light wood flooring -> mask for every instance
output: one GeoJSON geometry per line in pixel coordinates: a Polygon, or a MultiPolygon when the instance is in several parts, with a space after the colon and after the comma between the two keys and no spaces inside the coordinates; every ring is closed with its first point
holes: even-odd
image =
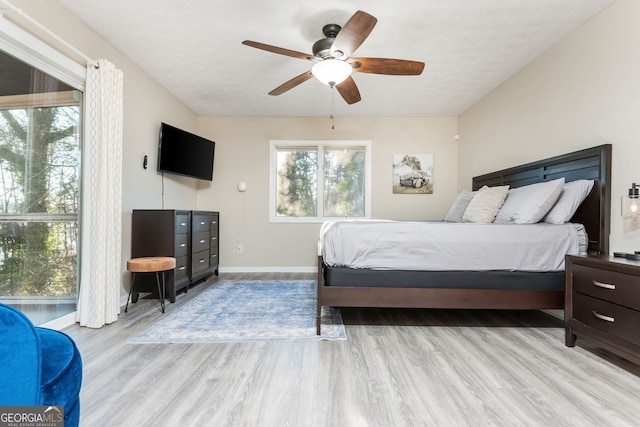
{"type": "MultiPolygon", "coordinates": [[[[63,330],[75,339],[83,357],[84,375],[81,396],[81,425],[86,427],[237,426],[640,426],[640,368],[579,339],[576,348],[565,348],[562,321],[540,312],[425,310],[342,309],[348,337],[347,341],[197,344],[128,344],[127,340],[162,317],[157,300],[141,299],[113,324],[97,330],[73,326],[63,330]]],[[[166,304],[168,314],[220,279],[315,279],[309,274],[253,274],[222,274],[179,295],[175,304],[166,304]]]]}

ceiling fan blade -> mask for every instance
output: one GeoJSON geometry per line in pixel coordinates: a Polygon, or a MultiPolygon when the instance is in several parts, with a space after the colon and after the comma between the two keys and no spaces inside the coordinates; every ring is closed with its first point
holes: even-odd
{"type": "Polygon", "coordinates": [[[266,44],[249,40],[244,40],[242,44],[259,49],[291,57],[306,60],[314,60],[313,55],[307,54],[300,52],[266,44]]]}
{"type": "Polygon", "coordinates": [[[346,80],[336,86],[337,90],[345,101],[349,104],[353,104],[360,101],[361,97],[358,89],[355,82],[350,75],[346,80]]]}
{"type": "Polygon", "coordinates": [[[313,76],[310,70],[299,75],[284,83],[270,92],[269,91],[269,95],[277,96],[297,86],[313,77],[313,76]]]}
{"type": "Polygon", "coordinates": [[[406,60],[383,58],[350,58],[347,62],[351,65],[354,71],[376,74],[393,75],[420,75],[426,65],[422,62],[406,60]]]}
{"type": "Polygon", "coordinates": [[[357,11],[347,22],[338,33],[331,47],[331,52],[338,58],[345,58],[350,56],[364,41],[370,34],[377,22],[377,19],[368,13],[361,11],[357,11]],[[342,52],[342,55],[337,55],[337,52],[342,52]]]}

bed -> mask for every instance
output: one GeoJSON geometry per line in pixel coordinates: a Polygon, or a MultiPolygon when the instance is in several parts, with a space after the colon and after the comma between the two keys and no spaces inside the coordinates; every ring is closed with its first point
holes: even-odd
{"type": "MultiPolygon", "coordinates": [[[[480,269],[460,264],[466,256],[460,256],[452,268],[433,268],[439,261],[433,251],[429,262],[415,262],[407,268],[400,262],[401,269],[385,266],[376,269],[375,261],[368,261],[354,267],[325,262],[324,256],[330,257],[326,249],[331,242],[325,241],[327,233],[324,226],[318,250],[316,328],[319,335],[322,307],[426,308],[465,309],[563,309],[565,281],[563,267],[564,253],[555,254],[553,267],[522,267],[516,263],[504,268],[480,269]]],[[[609,253],[611,152],[611,144],[606,144],[478,176],[472,179],[472,190],[477,191],[486,186],[493,187],[507,186],[511,189],[562,179],[566,182],[593,180],[592,188],[569,221],[568,228],[584,229],[583,249],[585,253],[594,254],[609,253]]],[[[362,229],[359,235],[370,236],[372,231],[366,228],[378,222],[384,224],[388,221],[365,221],[359,225],[362,229]]],[[[483,227],[468,227],[474,230],[487,227],[519,229],[520,225],[483,224],[483,227]]],[[[357,238],[358,232],[349,236],[350,246],[357,238]]],[[[455,254],[448,253],[450,258],[455,259],[455,254]]],[[[554,251],[564,251],[554,246],[554,251]]],[[[435,227],[445,226],[433,223],[435,227]]]]}

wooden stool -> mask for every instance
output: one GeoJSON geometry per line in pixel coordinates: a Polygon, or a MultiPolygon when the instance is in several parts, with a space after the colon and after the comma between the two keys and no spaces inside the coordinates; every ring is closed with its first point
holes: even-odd
{"type": "Polygon", "coordinates": [[[125,309],[125,314],[128,309],[128,304],[135,287],[135,277],[136,273],[155,273],[158,289],[159,296],[161,303],[161,307],[163,314],[165,311],[165,277],[164,273],[175,268],[176,264],[176,259],[173,257],[142,257],[138,258],[134,258],[127,261],[127,270],[132,273],[132,277],[131,286],[125,309]],[[159,273],[162,272],[162,285],[161,287],[159,273]]]}

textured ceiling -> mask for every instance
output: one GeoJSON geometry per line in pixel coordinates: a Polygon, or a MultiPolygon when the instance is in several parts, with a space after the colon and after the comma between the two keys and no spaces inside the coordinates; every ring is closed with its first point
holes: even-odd
{"type": "Polygon", "coordinates": [[[198,115],[251,116],[326,116],[331,111],[340,116],[456,116],[504,82],[566,35],[613,3],[614,0],[376,0],[363,1],[241,0],[229,1],[195,0],[57,0],[165,87],[198,115]],[[295,76],[311,68],[311,62],[267,52],[242,45],[243,40],[248,39],[310,54],[312,44],[323,37],[322,27],[330,22],[343,25],[358,8],[378,18],[377,26],[353,56],[408,59],[426,62],[425,70],[421,76],[388,76],[357,73],[353,75],[363,99],[358,103],[348,106],[337,93],[313,79],[279,96],[268,96],[268,92],[295,76]]]}

